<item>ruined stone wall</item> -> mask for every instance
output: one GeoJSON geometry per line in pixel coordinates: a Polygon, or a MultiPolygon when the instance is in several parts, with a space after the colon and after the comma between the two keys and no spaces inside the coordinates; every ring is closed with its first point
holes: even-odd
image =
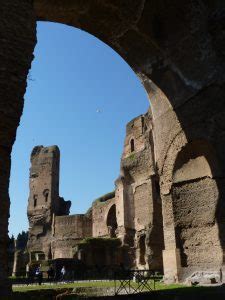
{"type": "Polygon", "coordinates": [[[137,152],[144,150],[146,146],[145,145],[145,138],[144,133],[147,129],[147,126],[144,114],[143,116],[139,116],[131,120],[126,126],[126,136],[125,138],[122,159],[124,159],[130,156],[130,154],[134,151],[137,152]],[[132,140],[134,141],[133,146],[133,151],[132,150],[131,148],[132,140]]]}
{"type": "Polygon", "coordinates": [[[218,214],[218,210],[224,197],[224,192],[220,189],[224,184],[224,179],[220,177],[221,172],[221,168],[219,164],[213,148],[209,143],[203,140],[199,140],[190,143],[183,148],[179,154],[176,161],[173,178],[174,178],[174,183],[172,187],[172,197],[174,220],[176,243],[176,247],[180,250],[181,268],[180,272],[182,277],[190,276],[194,271],[203,270],[211,270],[218,271],[223,262],[223,240],[220,235],[221,218],[218,214]]]}
{"type": "Polygon", "coordinates": [[[59,195],[59,162],[60,156],[58,147],[56,146],[48,147],[38,146],[33,149],[31,156],[30,181],[30,193],[29,198],[28,213],[36,212],[43,209],[49,209],[53,204],[52,210],[55,211],[55,203],[59,195]]]}
{"type": "Polygon", "coordinates": [[[59,258],[74,258],[74,253],[73,248],[83,239],[87,237],[92,237],[92,221],[90,216],[79,214],[81,215],[61,216],[56,216],[54,222],[53,235],[51,247],[52,249],[52,254],[54,259],[59,258]]]}
{"type": "Polygon", "coordinates": [[[101,200],[95,201],[92,205],[92,215],[93,237],[106,237],[110,236],[110,230],[107,224],[107,219],[110,208],[115,204],[115,197],[114,197],[102,202],[101,200]]]}
{"type": "Polygon", "coordinates": [[[101,272],[103,277],[107,274],[106,272],[110,271],[111,273],[118,268],[120,264],[124,262],[124,250],[121,246],[121,240],[114,238],[115,239],[97,238],[91,238],[84,241],[77,246],[77,255],[79,259],[89,267],[93,267],[97,272],[101,272]]]}
{"type": "Polygon", "coordinates": [[[134,193],[134,201],[135,221],[135,230],[139,231],[145,229],[149,224],[153,214],[153,208],[152,203],[150,203],[149,199],[152,199],[152,188],[151,181],[149,182],[144,183],[141,185],[136,187],[134,193]]]}
{"type": "Polygon", "coordinates": [[[219,269],[223,261],[223,254],[219,238],[218,226],[215,221],[217,201],[220,196],[216,180],[209,178],[205,178],[190,182],[186,182],[174,185],[173,190],[173,200],[174,216],[177,246],[180,250],[181,260],[181,267],[190,269],[189,274],[195,270],[206,270],[210,268],[219,269]]]}
{"type": "Polygon", "coordinates": [[[42,146],[38,146],[33,149],[31,156],[30,181],[30,192],[28,204],[28,210],[29,228],[30,226],[29,234],[28,249],[33,252],[36,251],[43,251],[48,259],[51,239],[52,219],[57,200],[59,196],[59,150],[57,146],[53,147],[45,148],[42,146]]]}
{"type": "Polygon", "coordinates": [[[33,57],[33,52],[36,41],[36,22],[33,9],[33,1],[29,0],[11,0],[7,1],[0,1],[1,8],[0,13],[0,42],[1,46],[0,57],[0,122],[0,193],[1,197],[0,216],[0,296],[6,297],[10,289],[8,281],[7,250],[9,209],[10,206],[9,191],[8,192],[11,163],[11,150],[16,137],[16,132],[22,112],[24,103],[24,95],[26,88],[26,80],[28,72],[30,68],[33,57]]]}
{"type": "MultiPolygon", "coordinates": [[[[118,210],[118,218],[120,219],[119,226],[124,226],[131,229],[136,229],[138,212],[140,205],[138,202],[138,191],[135,196],[136,187],[140,190],[142,185],[145,184],[149,187],[151,184],[151,176],[155,176],[154,155],[150,142],[150,130],[152,125],[151,122],[150,111],[148,114],[135,118],[127,124],[127,127],[123,153],[121,161],[121,175],[116,183],[117,187],[116,194],[118,210]]],[[[145,227],[150,221],[149,215],[151,204],[151,188],[149,188],[145,191],[143,190],[146,196],[142,195],[142,199],[148,204],[146,208],[147,212],[145,216],[142,216],[141,221],[145,227]]]]}
{"type": "MultiPolygon", "coordinates": [[[[175,160],[172,180],[171,195],[168,194],[166,201],[164,216],[164,228],[166,249],[170,249],[171,252],[176,246],[176,252],[174,264],[177,266],[177,275],[180,280],[190,277],[194,273],[208,270],[215,273],[218,273],[223,264],[224,250],[224,240],[223,236],[224,224],[224,179],[222,173],[223,165],[221,162],[214,144],[210,143],[209,139],[196,139],[188,143],[182,145],[182,140],[179,136],[180,141],[179,152],[175,160]]],[[[170,265],[171,255],[164,259],[164,266],[170,265]]],[[[170,274],[171,266],[169,266],[165,273],[170,274]]]]}
{"type": "Polygon", "coordinates": [[[60,153],[57,146],[46,147],[38,146],[33,149],[31,156],[30,181],[30,192],[28,206],[29,231],[28,250],[30,252],[36,252],[40,251],[44,253],[46,258],[51,258],[51,248],[52,228],[52,224],[54,216],[64,214],[68,214],[71,203],[70,201],[64,201],[64,199],[59,196],[59,175],[60,153]]]}
{"type": "Polygon", "coordinates": [[[152,134],[152,125],[151,110],[146,114],[138,117],[128,123],[123,153],[121,161],[121,175],[116,182],[116,191],[105,195],[94,201],[88,215],[80,215],[68,216],[61,213],[63,199],[58,196],[59,180],[59,149],[55,147],[35,147],[31,157],[32,165],[30,173],[30,193],[28,209],[28,214],[31,226],[29,244],[30,251],[43,251],[47,257],[49,251],[52,258],[74,258],[76,245],[83,239],[87,237],[119,237],[129,249],[126,260],[132,266],[162,270],[162,262],[161,255],[163,242],[161,208],[161,201],[159,193],[156,188],[157,179],[154,158],[154,146],[152,134]],[[42,230],[48,226],[48,230],[42,230]]]}
{"type": "Polygon", "coordinates": [[[56,216],[55,218],[54,231],[54,237],[57,238],[64,238],[72,236],[79,239],[92,236],[92,222],[91,218],[83,214],[75,214],[77,215],[61,216],[56,216]]]}
{"type": "MultiPolygon", "coordinates": [[[[1,222],[0,239],[2,247],[0,249],[0,295],[4,297],[8,289],[6,280],[7,274],[6,243],[10,201],[8,191],[10,171],[10,156],[22,112],[27,73],[30,67],[35,41],[35,20],[43,20],[67,24],[86,31],[97,37],[110,46],[121,55],[141,79],[152,102],[154,143],[156,160],[160,179],[160,189],[164,218],[165,256],[170,258],[164,265],[166,271],[174,279],[177,275],[179,261],[175,241],[175,236],[172,199],[173,172],[175,160],[181,148],[191,141],[204,137],[214,145],[222,166],[225,166],[224,145],[225,107],[224,102],[225,90],[224,27],[225,1],[174,1],[170,4],[158,0],[148,1],[97,1],[89,0],[85,1],[23,0],[1,0],[0,32],[1,46],[0,60],[1,74],[0,91],[1,95],[0,110],[0,186],[1,200],[0,217],[1,222]],[[167,262],[174,265],[169,272],[167,262]]],[[[221,212],[217,219],[221,239],[224,234],[223,221],[223,216],[225,209],[222,204],[225,201],[219,201],[216,210],[221,212]]],[[[220,194],[223,194],[224,186],[220,186],[220,194]]],[[[223,167],[221,179],[225,172],[223,167]]]]}
{"type": "Polygon", "coordinates": [[[121,176],[116,182],[116,198],[118,225],[118,235],[136,251],[133,254],[133,263],[136,267],[162,270],[162,258],[163,240],[162,217],[160,192],[156,188],[156,184],[159,186],[157,179],[156,168],[154,158],[154,143],[152,133],[152,126],[151,111],[149,110],[147,114],[136,118],[127,124],[127,128],[124,149],[121,161],[121,176]]]}

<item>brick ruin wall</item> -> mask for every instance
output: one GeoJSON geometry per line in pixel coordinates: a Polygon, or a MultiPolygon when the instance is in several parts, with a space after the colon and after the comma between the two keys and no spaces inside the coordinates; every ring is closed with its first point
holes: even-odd
{"type": "Polygon", "coordinates": [[[54,208],[57,204],[58,197],[59,175],[59,151],[57,147],[50,147],[46,148],[37,146],[33,150],[31,156],[30,181],[30,192],[28,204],[29,233],[28,248],[30,248],[34,251],[38,250],[44,252],[47,257],[49,255],[51,238],[52,220],[52,216],[54,212],[54,208]]]}
{"type": "MultiPolygon", "coordinates": [[[[220,167],[210,146],[203,141],[199,141],[191,143],[181,149],[174,165],[171,192],[164,201],[164,207],[162,211],[159,179],[155,162],[151,115],[151,111],[128,122],[123,154],[121,160],[121,167],[120,176],[116,181],[115,193],[106,199],[101,197],[92,204],[88,215],[63,215],[64,200],[58,196],[58,162],[54,162],[51,150],[56,148],[37,148],[32,154],[32,162],[30,184],[31,193],[29,199],[28,213],[31,226],[29,244],[33,251],[40,250],[47,254],[50,247],[52,258],[74,258],[76,245],[85,237],[110,237],[108,218],[114,207],[116,227],[114,233],[129,249],[129,254],[124,259],[129,267],[148,268],[161,271],[163,267],[162,253],[166,246],[168,258],[164,254],[164,262],[174,270],[174,264],[177,264],[179,279],[184,279],[199,269],[204,270],[219,268],[223,262],[224,239],[221,235],[223,229],[222,201],[223,197],[222,188],[224,181],[220,174],[220,167]],[[46,198],[45,189],[49,185],[49,204],[46,198]],[[166,229],[163,234],[162,212],[164,216],[164,222],[166,229]],[[172,248],[173,236],[174,234],[176,249],[172,248]],[[37,204],[34,209],[34,196],[37,196],[37,204]],[[52,211],[50,207],[51,200],[54,204],[52,211]],[[175,252],[176,262],[171,259],[175,252]],[[164,246],[164,237],[167,244],[164,246]]],[[[59,160],[58,153],[55,157],[59,160]]]]}
{"type": "Polygon", "coordinates": [[[121,176],[116,183],[116,200],[119,231],[121,231],[121,236],[123,236],[124,242],[129,244],[135,251],[133,254],[133,266],[142,268],[148,268],[156,270],[162,270],[162,260],[163,236],[161,202],[160,193],[158,188],[159,184],[157,180],[156,168],[154,160],[154,150],[152,132],[151,110],[146,114],[138,117],[129,122],[127,126],[124,149],[121,161],[121,176]]]}
{"type": "Polygon", "coordinates": [[[71,204],[71,201],[64,201],[64,199],[59,196],[59,175],[60,153],[57,146],[46,147],[38,146],[33,149],[31,156],[30,181],[30,191],[28,203],[28,209],[27,211],[29,223],[29,231],[28,248],[32,252],[43,252],[46,258],[51,258],[52,256],[51,252],[52,230],[53,217],[59,215],[68,215],[71,204]]]}
{"type": "MultiPolygon", "coordinates": [[[[154,124],[154,140],[155,154],[160,181],[160,192],[162,200],[165,251],[164,252],[164,269],[166,276],[172,279],[178,278],[179,264],[178,250],[176,245],[172,197],[173,189],[177,183],[173,182],[173,171],[176,157],[183,147],[191,142],[200,139],[206,141],[215,148],[215,158],[219,159],[222,172],[220,177],[214,177],[220,195],[218,199],[213,199],[216,223],[218,227],[221,248],[224,254],[224,208],[222,199],[224,194],[224,184],[219,183],[224,179],[225,167],[224,145],[225,111],[224,101],[225,89],[225,80],[224,45],[225,36],[224,29],[224,18],[225,6],[224,1],[174,1],[172,5],[165,5],[163,1],[127,1],[126,5],[123,1],[90,1],[9,0],[1,1],[0,20],[1,34],[0,38],[2,47],[0,65],[2,72],[1,77],[0,128],[0,181],[1,203],[0,220],[1,224],[0,237],[1,242],[0,253],[0,295],[6,297],[10,290],[7,280],[7,244],[8,222],[10,201],[8,191],[10,174],[11,152],[16,135],[23,109],[23,97],[25,92],[27,75],[33,58],[33,53],[36,42],[36,22],[40,20],[69,24],[75,28],[79,28],[95,36],[113,48],[130,66],[141,80],[151,101],[154,124]],[[177,18],[182,11],[182,18],[177,18]]],[[[124,204],[119,209],[124,211],[124,204]]],[[[215,254],[214,259],[218,261],[215,254]]]]}
{"type": "Polygon", "coordinates": [[[93,237],[108,237],[109,235],[109,229],[107,225],[107,217],[110,209],[115,203],[115,197],[113,197],[103,202],[100,200],[95,201],[92,205],[92,213],[93,233],[93,237]]]}
{"type": "Polygon", "coordinates": [[[182,149],[176,161],[174,173],[174,182],[172,188],[172,196],[176,245],[180,252],[181,263],[180,266],[183,279],[198,270],[206,271],[219,269],[223,262],[224,237],[220,235],[221,226],[224,227],[224,217],[222,208],[224,204],[222,200],[224,196],[220,191],[225,182],[223,178],[221,178],[220,167],[216,160],[215,154],[210,146],[204,141],[197,141],[191,143],[182,149]]]}
{"type": "Polygon", "coordinates": [[[217,205],[215,200],[219,197],[216,180],[209,178],[201,179],[188,183],[186,182],[174,185],[172,194],[173,198],[174,214],[174,219],[176,234],[177,249],[178,247],[181,252],[181,267],[198,268],[205,270],[216,265],[219,267],[223,260],[223,256],[219,239],[218,225],[215,223],[216,207],[217,205]]]}
{"type": "MultiPolygon", "coordinates": [[[[148,113],[136,118],[128,123],[121,163],[120,177],[116,181],[115,194],[101,197],[93,203],[89,213],[85,215],[64,215],[66,203],[59,195],[59,150],[54,147],[36,147],[32,153],[31,159],[32,165],[30,172],[30,193],[28,209],[28,214],[31,228],[29,241],[28,245],[32,251],[44,251],[46,258],[51,250],[51,258],[70,258],[77,257],[76,246],[84,239],[88,237],[118,237],[129,250],[123,260],[128,267],[144,268],[162,271],[163,267],[162,252],[165,247],[164,243],[162,213],[162,205],[160,193],[160,185],[155,162],[151,115],[150,110],[148,113]],[[114,222],[116,226],[112,236],[110,230],[112,223],[108,222],[113,209],[115,209],[114,222]],[[46,199],[46,189],[49,193],[46,199]]],[[[167,226],[164,239],[172,241],[174,230],[176,249],[177,265],[180,280],[186,278],[199,269],[204,270],[219,268],[223,262],[223,252],[224,246],[221,234],[223,227],[223,217],[220,213],[223,195],[219,189],[225,182],[220,176],[219,168],[212,149],[203,141],[194,141],[181,149],[174,165],[171,193],[166,201],[167,209],[164,205],[164,216],[170,216],[170,209],[173,214],[171,221],[172,227],[167,226]]],[[[86,259],[91,264],[90,257],[86,255],[86,259]]],[[[174,268],[174,263],[171,259],[171,268],[174,268]]],[[[104,259],[108,260],[108,251],[104,259]]]]}
{"type": "Polygon", "coordinates": [[[32,251],[41,251],[45,253],[45,258],[49,257],[49,251],[52,258],[74,258],[74,249],[81,240],[87,237],[119,237],[124,244],[133,249],[131,256],[125,260],[132,266],[158,269],[162,269],[162,262],[161,255],[163,244],[160,196],[155,187],[156,177],[152,144],[151,115],[150,111],[145,115],[138,117],[128,123],[123,153],[121,161],[121,175],[116,182],[116,191],[103,196],[94,201],[88,214],[68,216],[68,209],[63,211],[68,203],[59,197],[59,162],[60,156],[58,147],[35,147],[31,155],[30,186],[30,194],[28,208],[28,214],[30,225],[28,248],[32,251]],[[131,139],[133,144],[131,150],[131,139]]]}
{"type": "Polygon", "coordinates": [[[53,230],[52,251],[52,256],[55,260],[55,258],[74,258],[74,248],[79,242],[85,238],[92,236],[92,219],[88,216],[80,214],[81,215],[60,216],[56,216],[54,220],[54,224],[52,230],[53,230]]]}

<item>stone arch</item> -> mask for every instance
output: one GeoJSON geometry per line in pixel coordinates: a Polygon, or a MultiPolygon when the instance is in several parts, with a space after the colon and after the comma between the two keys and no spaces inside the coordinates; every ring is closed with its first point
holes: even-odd
{"type": "MultiPolygon", "coordinates": [[[[168,96],[174,97],[174,88],[176,84],[176,78],[173,79],[173,92],[171,89],[172,86],[168,84],[163,87],[164,92],[160,87],[162,83],[157,79],[160,78],[159,74],[154,78],[154,75],[149,76],[149,70],[141,70],[139,65],[144,65],[142,61],[144,58],[133,59],[133,56],[137,56],[138,51],[137,46],[143,38],[137,31],[136,25],[141,15],[143,8],[142,3],[136,4],[131,8],[132,16],[126,15],[124,4],[118,2],[115,6],[111,6],[110,1],[107,3],[103,1],[90,1],[83,3],[81,1],[67,2],[62,5],[59,1],[34,0],[34,5],[37,21],[43,21],[59,23],[71,26],[82,30],[96,37],[109,46],[123,58],[136,74],[143,85],[151,104],[153,119],[159,119],[165,112],[174,110],[170,100],[166,95],[168,88],[168,96]],[[89,15],[89,10],[92,11],[93,9],[100,12],[98,20],[93,15],[89,15]],[[134,41],[131,48],[130,46],[130,35],[134,35],[134,41]],[[117,14],[121,15],[118,20],[117,14]],[[110,19],[108,18],[107,14],[109,13],[110,19]],[[153,78],[154,82],[150,79],[150,77],[153,78]]],[[[146,51],[153,54],[152,61],[151,63],[148,56],[148,68],[151,68],[151,64],[155,64],[155,56],[160,62],[162,58],[158,46],[150,41],[145,42],[146,51]]],[[[163,74],[166,71],[162,69],[163,74]]]]}
{"type": "Polygon", "coordinates": [[[215,151],[212,146],[208,141],[204,140],[195,140],[186,144],[181,150],[178,154],[174,165],[173,174],[173,183],[180,183],[185,181],[189,181],[206,177],[213,178],[217,177],[221,174],[215,151]]]}
{"type": "MultiPolygon", "coordinates": [[[[80,28],[94,35],[109,45],[122,56],[141,79],[152,102],[152,110],[154,125],[155,159],[161,176],[162,194],[169,195],[171,188],[170,171],[173,166],[167,159],[168,150],[178,134],[183,131],[184,139],[190,140],[189,128],[192,124],[197,129],[196,121],[208,124],[201,135],[215,135],[215,141],[221,140],[220,153],[224,153],[224,146],[223,129],[225,125],[224,89],[225,73],[223,46],[224,40],[221,23],[225,9],[225,4],[219,1],[214,3],[198,1],[175,1],[173,5],[166,5],[165,1],[138,1],[90,0],[84,1],[76,0],[72,1],[50,0],[9,0],[3,1],[0,14],[1,42],[3,46],[3,50],[0,61],[0,69],[4,70],[0,85],[1,100],[0,110],[0,191],[2,202],[0,210],[1,224],[0,237],[2,246],[0,250],[0,295],[6,296],[8,292],[6,256],[7,233],[9,210],[9,195],[8,191],[11,160],[10,156],[23,108],[23,98],[26,87],[26,79],[33,57],[33,50],[36,42],[35,25],[37,20],[57,22],[80,28]],[[214,131],[216,125],[220,128],[218,132],[214,131]]],[[[177,149],[173,149],[176,155],[180,148],[179,143],[177,149]]]]}
{"type": "Polygon", "coordinates": [[[216,264],[219,267],[222,262],[222,253],[220,247],[218,228],[216,222],[216,216],[217,202],[219,199],[219,188],[216,179],[220,174],[216,156],[210,144],[202,139],[188,143],[179,153],[175,163],[173,174],[172,196],[175,232],[176,246],[180,251],[181,261],[181,268],[188,268],[193,270],[197,268],[204,270],[210,266],[215,267],[216,264]],[[215,256],[215,251],[218,254],[215,256]]]}
{"type": "Polygon", "coordinates": [[[117,221],[116,210],[116,206],[117,205],[113,204],[108,211],[106,219],[106,224],[108,228],[110,237],[116,237],[116,230],[118,226],[117,221]]]}
{"type": "MultiPolygon", "coordinates": [[[[204,151],[209,151],[208,156],[210,167],[212,174],[217,174],[219,177],[224,171],[223,165],[218,166],[218,149],[217,149],[212,146],[213,142],[213,132],[210,132],[210,136],[208,133],[208,127],[207,123],[199,123],[199,122],[186,129],[181,129],[177,131],[173,138],[168,145],[164,145],[165,148],[161,151],[164,153],[163,158],[163,162],[159,170],[161,194],[166,195],[170,193],[174,177],[174,170],[176,170],[175,164],[176,164],[178,156],[187,145],[191,143],[202,143],[202,148],[204,144],[206,148],[210,148],[204,151]],[[213,161],[214,157],[217,157],[216,163],[213,161]],[[213,153],[210,156],[210,152],[213,153]]],[[[215,132],[217,129],[215,127],[215,132]]]]}
{"type": "Polygon", "coordinates": [[[179,115],[179,108],[183,105],[209,82],[218,75],[218,71],[221,67],[220,61],[216,61],[214,53],[210,56],[203,54],[206,42],[202,40],[204,34],[209,51],[213,52],[213,41],[209,32],[207,32],[208,24],[207,16],[212,7],[202,5],[188,1],[184,3],[178,2],[172,6],[167,5],[162,1],[130,1],[126,3],[122,1],[93,1],[89,0],[84,2],[77,0],[73,1],[45,0],[34,0],[34,7],[37,20],[61,23],[81,29],[95,36],[115,50],[129,65],[140,79],[143,84],[151,102],[151,107],[154,125],[155,158],[160,169],[163,164],[164,157],[173,138],[182,128],[183,119],[179,115]],[[195,25],[195,35],[189,33],[190,25],[193,21],[195,25]],[[187,43],[193,45],[187,52],[187,43]],[[182,12],[183,18],[177,18],[182,12]],[[194,65],[192,57],[196,57],[194,65]],[[213,64],[213,69],[210,65],[209,61],[213,64]],[[189,11],[190,14],[184,13],[189,11]]]}
{"type": "MultiPolygon", "coordinates": [[[[173,271],[173,276],[183,279],[190,275],[194,272],[199,270],[203,271],[210,268],[217,272],[223,263],[224,244],[222,233],[224,229],[222,217],[218,217],[218,212],[221,211],[224,217],[223,206],[224,190],[222,186],[224,182],[221,165],[218,157],[218,153],[209,140],[197,138],[188,143],[182,132],[176,138],[168,153],[167,160],[164,169],[164,177],[160,178],[165,181],[162,183],[163,189],[164,231],[166,250],[165,249],[164,268],[166,263],[166,251],[171,252],[173,247],[177,269],[173,271]],[[178,150],[174,154],[174,149],[178,150]]],[[[166,275],[170,276],[170,270],[166,268],[166,275]]],[[[196,138],[198,133],[195,132],[196,138]]]]}

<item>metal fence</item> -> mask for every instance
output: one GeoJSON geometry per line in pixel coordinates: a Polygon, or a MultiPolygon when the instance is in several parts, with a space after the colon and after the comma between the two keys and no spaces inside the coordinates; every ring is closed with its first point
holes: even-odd
{"type": "Polygon", "coordinates": [[[114,280],[115,294],[115,295],[124,294],[132,294],[149,291],[148,292],[155,290],[155,284],[158,278],[154,273],[153,271],[149,270],[123,270],[119,272],[115,272],[114,280]]]}

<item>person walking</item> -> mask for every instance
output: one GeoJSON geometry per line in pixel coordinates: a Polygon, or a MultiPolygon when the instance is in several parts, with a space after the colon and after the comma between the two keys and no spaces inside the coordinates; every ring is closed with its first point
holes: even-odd
{"type": "Polygon", "coordinates": [[[66,270],[64,265],[61,270],[61,281],[65,279],[66,270]]]}
{"type": "Polygon", "coordinates": [[[47,272],[48,278],[48,280],[52,280],[54,277],[54,270],[52,266],[51,265],[47,272]]]}
{"type": "Polygon", "coordinates": [[[41,285],[43,280],[43,275],[41,271],[41,265],[37,267],[35,272],[35,276],[37,279],[38,284],[41,285]]]}

